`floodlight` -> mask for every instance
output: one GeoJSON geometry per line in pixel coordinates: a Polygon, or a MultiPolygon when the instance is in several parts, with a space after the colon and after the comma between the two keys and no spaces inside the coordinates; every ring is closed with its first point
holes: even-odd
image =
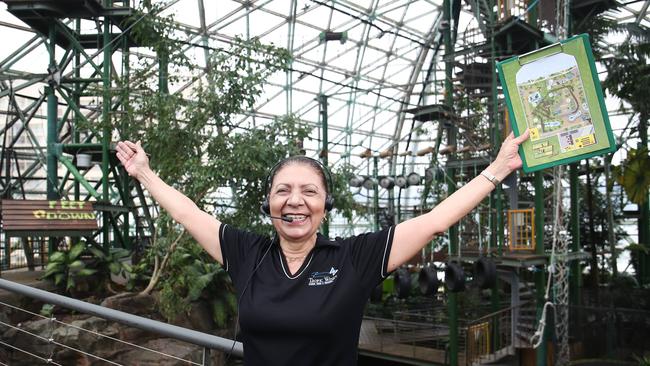
{"type": "Polygon", "coordinates": [[[349,180],[349,184],[352,188],[353,187],[357,188],[362,186],[364,181],[364,178],[360,176],[354,175],[349,180]]]}
{"type": "Polygon", "coordinates": [[[408,182],[407,178],[401,175],[395,178],[395,185],[401,188],[405,188],[408,186],[408,182]]]}
{"type": "Polygon", "coordinates": [[[408,184],[411,186],[418,185],[419,185],[421,181],[421,177],[418,173],[414,172],[411,172],[407,177],[408,184]]]}
{"type": "Polygon", "coordinates": [[[364,181],[362,186],[368,190],[370,190],[374,189],[375,185],[375,180],[372,178],[371,177],[367,177],[364,181]]]}
{"type": "Polygon", "coordinates": [[[394,188],[395,184],[395,180],[394,178],[389,176],[384,176],[386,177],[382,177],[379,181],[379,185],[383,188],[387,189],[391,189],[394,188]]]}

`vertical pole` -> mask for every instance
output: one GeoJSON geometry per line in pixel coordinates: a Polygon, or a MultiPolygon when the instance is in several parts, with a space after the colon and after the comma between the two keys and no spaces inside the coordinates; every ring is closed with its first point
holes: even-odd
{"type": "Polygon", "coordinates": [[[373,186],[374,198],[373,202],[374,212],[374,230],[375,232],[379,230],[379,208],[378,185],[378,156],[373,156],[373,186]]]}
{"type": "MultiPolygon", "coordinates": [[[[81,113],[79,109],[80,101],[80,82],[78,81],[80,78],[80,53],[78,49],[74,48],[74,75],[75,79],[73,95],[73,99],[77,107],[74,112],[74,118],[75,122],[73,126],[72,143],[80,143],[80,133],[78,127],[81,121],[81,113]]],[[[80,183],[76,178],[74,181],[74,197],[76,201],[80,201],[80,183]]],[[[75,27],[77,34],[81,34],[81,23],[80,19],[75,19],[75,27]]]]}
{"type": "Polygon", "coordinates": [[[594,210],[593,201],[593,187],[591,181],[591,175],[589,159],[585,159],[586,169],[586,189],[587,209],[589,214],[588,218],[589,230],[589,245],[591,253],[590,264],[590,278],[592,290],[594,291],[595,301],[598,302],[599,296],[599,279],[598,256],[595,235],[594,210]]]}
{"type": "MultiPolygon", "coordinates": [[[[45,93],[47,96],[47,184],[47,196],[48,200],[55,200],[59,199],[58,186],[58,161],[56,153],[56,145],[58,141],[57,125],[58,99],[55,94],[54,85],[51,85],[45,88],[45,93]]],[[[51,23],[49,27],[49,69],[53,71],[56,67],[55,53],[56,41],[55,24],[51,23]]],[[[55,242],[53,236],[48,239],[48,254],[55,252],[55,242]]]]}
{"type": "MultiPolygon", "coordinates": [[[[321,94],[318,97],[320,109],[320,113],[322,128],[322,141],[321,156],[322,162],[325,168],[328,169],[328,102],[328,96],[321,94]]],[[[330,216],[329,212],[325,215],[325,220],[322,225],[323,234],[325,237],[329,237],[329,222],[330,216]]],[[[330,189],[334,189],[331,186],[330,189]]]]}
{"type": "MultiPolygon", "coordinates": [[[[648,191],[647,188],[644,194],[646,198],[645,202],[639,205],[639,215],[638,226],[639,244],[646,248],[650,248],[650,199],[648,199],[648,191]]],[[[639,283],[641,286],[650,282],[650,255],[644,253],[640,253],[639,256],[640,270],[639,283]]],[[[648,132],[647,130],[648,114],[645,113],[641,113],[639,119],[639,130],[640,144],[639,149],[648,149],[648,132]]]]}
{"type": "MultiPolygon", "coordinates": [[[[111,29],[109,17],[105,15],[104,19],[103,36],[103,43],[102,43],[104,55],[103,62],[103,73],[102,77],[103,87],[102,120],[103,127],[102,130],[102,162],[101,166],[102,174],[102,201],[109,203],[109,183],[108,179],[109,171],[109,145],[111,134],[110,120],[111,102],[111,93],[110,89],[111,83],[111,58],[112,54],[111,37],[110,33],[111,29]]],[[[103,211],[102,216],[103,248],[106,253],[110,249],[109,223],[109,212],[103,211]]],[[[107,8],[111,6],[112,0],[104,0],[104,4],[107,8]]]]}
{"type": "MultiPolygon", "coordinates": [[[[490,112],[490,123],[493,152],[498,152],[498,148],[500,144],[499,127],[498,93],[496,67],[496,58],[497,52],[494,34],[494,26],[496,23],[496,15],[494,11],[494,0],[490,1],[488,24],[490,45],[491,87],[492,98],[488,106],[490,112]]],[[[489,199],[489,209],[490,241],[488,247],[490,248],[497,247],[497,257],[503,256],[504,234],[502,198],[502,189],[500,184],[496,191],[490,194],[489,199]]],[[[499,285],[499,281],[496,281],[491,290],[491,304],[492,312],[498,311],[500,307],[499,285]]],[[[498,350],[501,346],[499,337],[494,336],[494,347],[498,350]]],[[[495,321],[495,328],[492,334],[496,335],[500,333],[499,323],[495,321]]]]}
{"type": "MultiPolygon", "coordinates": [[[[122,94],[122,98],[121,102],[123,112],[121,120],[122,123],[120,131],[126,131],[127,124],[129,123],[130,114],[128,114],[130,103],[130,91],[129,87],[130,83],[130,60],[129,37],[122,37],[122,47],[123,55],[122,59],[123,67],[123,76],[124,80],[122,94]]],[[[130,250],[134,248],[133,243],[133,238],[130,234],[130,213],[128,212],[124,214],[122,229],[125,247],[130,250]]],[[[126,206],[131,204],[130,190],[129,183],[130,183],[128,174],[124,174],[122,178],[121,182],[117,183],[118,177],[116,177],[116,184],[121,184],[123,188],[122,191],[124,195],[122,199],[123,204],[126,206]]],[[[126,7],[131,5],[127,2],[126,7]]],[[[123,134],[120,138],[124,139],[123,134]]],[[[118,168],[117,171],[122,168],[118,168]]]]}
{"type": "MultiPolygon", "coordinates": [[[[81,112],[79,108],[80,104],[81,85],[79,81],[81,75],[80,70],[81,61],[80,60],[80,53],[77,48],[73,48],[74,56],[74,71],[73,73],[76,80],[73,85],[73,92],[72,97],[76,106],[74,112],[74,120],[72,136],[72,143],[80,143],[80,135],[79,126],[81,122],[81,112]]],[[[74,188],[73,192],[75,201],[81,200],[81,196],[80,183],[78,179],[74,179],[74,188]]],[[[75,26],[76,34],[81,34],[81,19],[75,19],[75,26]]],[[[73,244],[78,243],[81,239],[77,236],[71,238],[73,244]]]]}
{"type": "MultiPolygon", "coordinates": [[[[452,25],[451,8],[452,4],[451,0],[443,0],[443,17],[446,24],[443,31],[445,54],[445,96],[444,103],[453,111],[453,89],[452,80],[454,51],[451,37],[452,25]]],[[[458,366],[458,356],[459,352],[458,337],[458,316],[457,293],[449,293],[448,299],[450,356],[450,366],[458,366]]],[[[458,227],[455,225],[449,229],[449,244],[451,253],[458,253],[458,227]]],[[[455,177],[455,168],[447,167],[447,173],[449,177],[447,191],[449,196],[456,190],[455,177]]],[[[456,129],[455,125],[451,124],[447,131],[448,145],[456,145],[456,129]]]]}
{"type": "MultiPolygon", "coordinates": [[[[535,226],[535,241],[536,247],[535,251],[537,255],[544,255],[544,198],[543,175],[542,171],[534,172],[534,184],[535,198],[534,202],[535,208],[534,214],[535,226]]],[[[537,320],[539,321],[541,317],[544,304],[545,284],[545,271],[538,271],[534,274],[537,297],[537,320]]],[[[543,332],[541,345],[536,350],[536,354],[537,366],[542,366],[546,365],[547,357],[547,332],[543,332]]],[[[551,324],[547,323],[547,330],[551,324]]]]}
{"type": "MultiPolygon", "coordinates": [[[[571,213],[570,217],[571,223],[571,251],[575,253],[580,252],[580,229],[579,206],[579,163],[570,164],[570,207],[571,213]]],[[[570,305],[578,305],[581,303],[580,298],[580,292],[581,274],[580,261],[575,260],[571,262],[570,271],[570,305]]]]}

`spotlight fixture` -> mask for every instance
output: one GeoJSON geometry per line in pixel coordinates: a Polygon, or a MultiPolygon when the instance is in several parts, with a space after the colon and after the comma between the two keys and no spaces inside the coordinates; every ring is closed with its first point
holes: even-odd
{"type": "Polygon", "coordinates": [[[386,189],[390,189],[394,188],[395,184],[395,180],[394,178],[389,176],[384,176],[386,177],[382,177],[379,181],[379,185],[383,188],[386,189]]]}
{"type": "Polygon", "coordinates": [[[88,169],[92,167],[94,165],[92,161],[92,155],[90,154],[82,153],[78,153],[76,156],[76,164],[77,168],[82,169],[88,169]]]}
{"type": "Polygon", "coordinates": [[[350,186],[353,187],[357,188],[362,186],[364,181],[364,178],[360,176],[355,175],[350,178],[349,183],[350,186]]]}
{"type": "Polygon", "coordinates": [[[408,181],[406,177],[401,175],[395,178],[395,184],[400,188],[404,188],[408,187],[408,181]]]}
{"type": "Polygon", "coordinates": [[[415,172],[411,172],[407,177],[408,184],[411,186],[419,185],[421,181],[421,176],[417,173],[415,172]]]}
{"type": "Polygon", "coordinates": [[[346,32],[345,32],[324,31],[320,33],[320,43],[332,41],[340,41],[341,44],[343,44],[347,41],[348,37],[348,33],[346,32]]]}
{"type": "Polygon", "coordinates": [[[375,185],[375,181],[373,178],[369,177],[367,177],[363,182],[363,187],[368,190],[370,190],[374,189],[375,185]]]}

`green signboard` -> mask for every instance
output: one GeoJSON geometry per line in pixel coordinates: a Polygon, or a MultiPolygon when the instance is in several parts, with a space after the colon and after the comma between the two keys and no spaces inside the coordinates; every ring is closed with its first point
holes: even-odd
{"type": "Polygon", "coordinates": [[[530,132],[530,138],[520,146],[524,172],[531,172],[561,164],[565,164],[614,151],[615,143],[608,117],[588,37],[585,33],[522,56],[517,56],[498,63],[499,76],[504,92],[513,131],[518,136],[528,128],[530,132]]]}

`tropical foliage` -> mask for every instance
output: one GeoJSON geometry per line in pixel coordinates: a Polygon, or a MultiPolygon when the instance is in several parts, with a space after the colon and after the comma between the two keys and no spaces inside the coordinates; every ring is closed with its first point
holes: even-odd
{"type": "MultiPolygon", "coordinates": [[[[124,111],[112,123],[122,138],[140,142],[150,156],[150,165],[162,179],[189,197],[202,209],[229,224],[261,233],[270,233],[271,226],[268,220],[260,216],[259,209],[266,190],[264,185],[268,171],[276,162],[287,156],[299,154],[313,127],[290,115],[270,120],[242,122],[262,93],[264,84],[274,73],[286,70],[292,58],[285,49],[263,44],[258,40],[235,39],[229,48],[206,48],[206,59],[201,62],[188,58],[172,17],[158,16],[162,9],[144,1],[139,13],[134,16],[131,34],[135,40],[154,51],[157,58],[142,58],[132,66],[127,80],[117,80],[122,86],[124,111]]],[[[223,269],[203,252],[189,236],[163,212],[156,222],[156,234],[142,262],[136,266],[130,287],[149,277],[149,284],[144,292],[160,289],[160,310],[169,320],[189,309],[193,301],[208,301],[216,324],[223,325],[236,310],[232,287],[223,269]]],[[[353,200],[343,180],[334,174],[336,207],[348,217],[352,216],[353,200]]]]}
{"type": "Polygon", "coordinates": [[[619,166],[615,167],[614,171],[617,181],[624,188],[629,199],[634,203],[641,205],[647,201],[648,197],[648,190],[650,187],[650,157],[647,149],[630,149],[625,160],[619,166]]]}
{"type": "Polygon", "coordinates": [[[86,263],[81,259],[81,255],[85,252],[86,246],[86,242],[79,242],[66,251],[56,251],[49,257],[45,272],[42,278],[53,280],[55,285],[62,288],[68,292],[75,289],[77,282],[80,277],[87,277],[97,272],[97,270],[86,267],[86,263]]]}

